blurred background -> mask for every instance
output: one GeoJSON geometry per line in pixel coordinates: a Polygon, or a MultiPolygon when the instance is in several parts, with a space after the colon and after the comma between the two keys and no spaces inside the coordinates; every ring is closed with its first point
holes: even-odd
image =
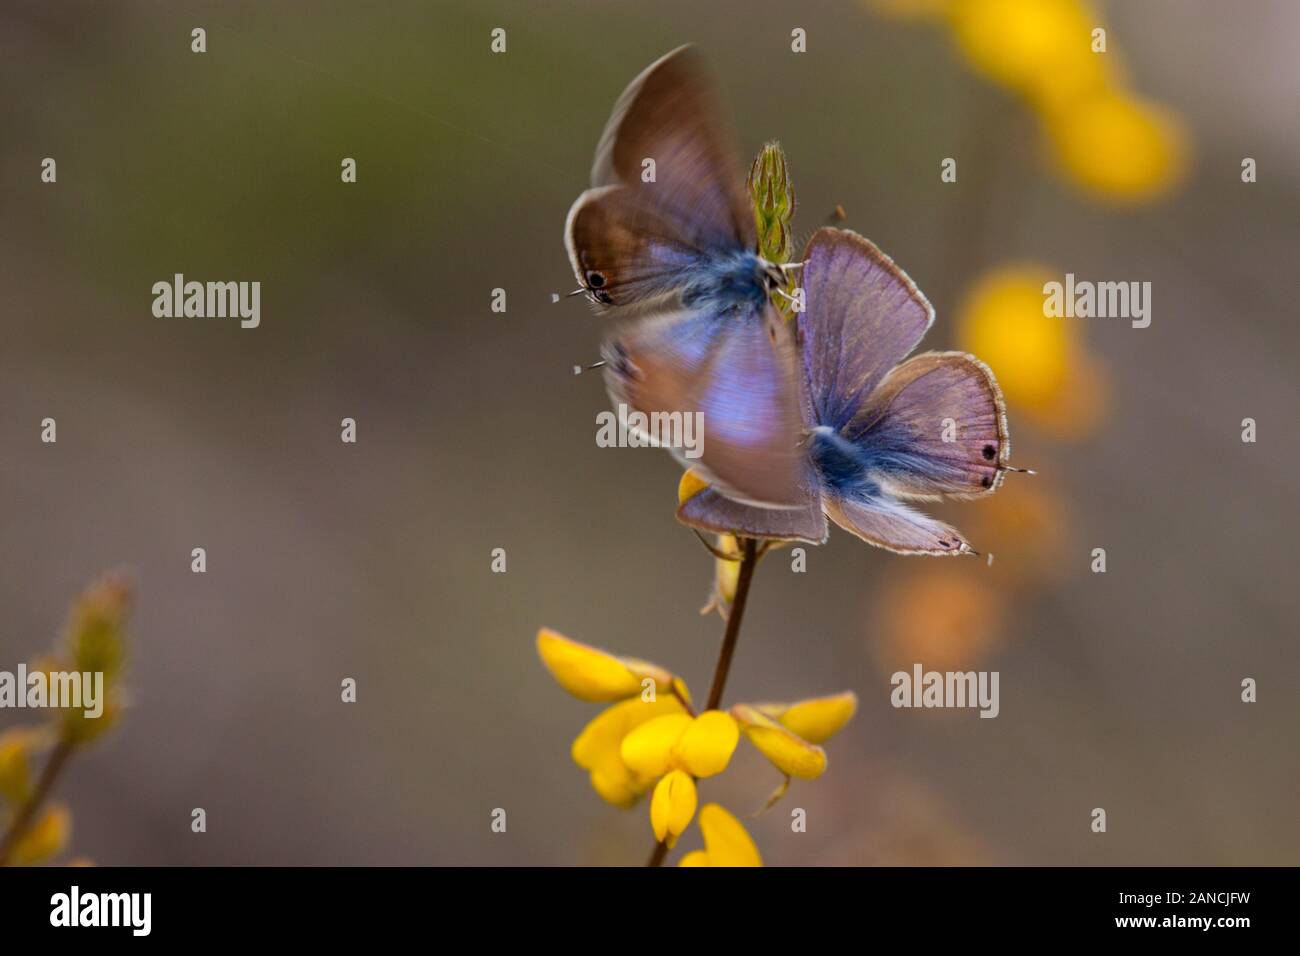
{"type": "MultiPolygon", "coordinates": [[[[596,448],[596,414],[608,406],[599,376],[573,377],[608,328],[581,300],[549,301],[573,286],[561,231],[615,97],[642,68],[679,43],[697,41],[711,63],[746,157],[777,138],[788,155],[805,237],[835,208],[906,268],[939,314],[922,347],[971,349],[991,364],[1008,395],[1014,462],[1041,474],[1011,477],[996,497],[940,509],[993,563],[895,557],[838,532],[794,575],[783,552],[759,566],[727,702],[857,692],[860,713],[828,746],[830,770],[748,825],[768,864],[1295,864],[1300,853],[1297,817],[1296,366],[1300,236],[1299,7],[1285,0],[838,2],[473,3],[5,2],[0,17],[0,273],[4,307],[0,369],[1,669],[55,648],[74,597],[104,570],[128,568],[136,581],[124,712],[108,734],[73,757],[55,790],[71,821],[46,857],[112,864],[641,864],[653,843],[644,803],[627,813],[603,804],[569,756],[570,741],[600,708],[564,696],[537,660],[537,627],[670,667],[704,695],[722,624],[701,614],[714,562],[673,516],[678,468],[663,452],[596,448]],[[914,663],[1000,671],[1001,715],[891,709],[889,675],[914,663]],[[233,319],[155,319],[150,286],[179,272],[189,279],[261,281],[261,328],[243,331],[233,319]],[[1043,319],[1041,284],[1069,271],[1081,279],[1152,282],[1152,321],[1043,319]],[[789,832],[794,806],[808,810],[808,833],[789,832]],[[356,418],[357,444],[339,441],[341,418],[356,418]],[[1108,833],[1090,832],[1092,807],[1107,809],[1108,833]],[[1259,681],[1258,703],[1239,701],[1244,677],[1259,681]],[[492,28],[507,29],[507,53],[489,52],[492,28]],[[57,159],[57,184],[40,182],[42,158],[57,159]],[[342,158],[357,159],[357,183],[340,183],[342,158]],[[207,573],[190,573],[193,547],[207,549],[207,573]],[[343,678],[357,679],[357,703],[339,702],[343,678]],[[508,573],[491,573],[491,549],[506,549],[508,573]],[[57,419],[57,444],[40,442],[43,418],[57,419]],[[492,289],[507,289],[508,312],[490,311],[492,289]],[[1107,29],[1107,53],[1090,52],[1095,26],[1107,29]],[[207,53],[190,52],[193,28],[207,30],[207,53]],[[207,810],[207,833],[190,832],[194,807],[207,810]],[[807,53],[791,53],[793,28],[807,30],[807,53]],[[945,157],[957,159],[957,182],[939,181],[945,157]],[[507,833],[490,831],[494,808],[508,811],[507,833]],[[1243,158],[1257,160],[1258,182],[1242,183],[1243,158]],[[1096,547],[1107,549],[1107,573],[1090,572],[1096,547]],[[1241,441],[1245,417],[1257,420],[1258,442],[1241,441]]],[[[779,778],[743,741],[730,770],[703,791],[741,814],[760,805],[779,778]]],[[[0,732],[31,722],[31,712],[1,711],[0,732]]]]}

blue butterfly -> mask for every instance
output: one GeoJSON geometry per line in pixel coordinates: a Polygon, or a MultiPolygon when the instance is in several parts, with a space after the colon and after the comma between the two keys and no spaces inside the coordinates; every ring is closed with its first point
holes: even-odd
{"type": "Polygon", "coordinates": [[[758,255],[755,219],[730,142],[696,53],[684,46],[653,63],[622,94],[600,140],[592,173],[592,187],[578,197],[566,218],[566,246],[578,283],[598,310],[642,316],[604,343],[605,381],[612,400],[641,413],[702,414],[703,440],[697,469],[734,499],[766,508],[786,508],[801,501],[799,385],[793,331],[771,302],[771,292],[788,284],[785,268],[758,255]]]}
{"type": "Polygon", "coordinates": [[[1021,471],[1009,465],[1010,441],[1003,398],[992,372],[980,360],[961,352],[927,352],[908,358],[934,320],[934,309],[908,276],[867,239],[847,230],[823,228],[808,243],[801,282],[807,307],[797,318],[804,391],[805,444],[801,470],[801,507],[779,510],[753,508],[710,486],[680,505],[678,519],[697,529],[768,539],[799,539],[821,544],[828,536],[827,518],[869,543],[907,554],[974,554],[959,531],[911,507],[910,500],[975,497],[995,492],[1007,471],[1021,471]]]}

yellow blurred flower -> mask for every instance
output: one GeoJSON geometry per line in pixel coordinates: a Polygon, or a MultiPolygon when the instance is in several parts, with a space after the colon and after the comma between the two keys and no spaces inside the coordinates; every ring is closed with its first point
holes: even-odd
{"type": "Polygon", "coordinates": [[[958,0],[948,6],[949,21],[956,43],[971,65],[990,80],[1032,97],[1046,84],[1059,82],[1064,75],[1076,83],[1084,81],[1101,82],[1105,79],[1104,55],[1094,54],[1091,49],[1091,30],[1099,24],[1093,10],[1078,0],[958,0]]]}
{"type": "Polygon", "coordinates": [[[13,865],[30,865],[42,862],[60,853],[67,845],[70,837],[72,821],[71,814],[67,807],[57,804],[45,809],[36,820],[14,844],[9,861],[13,865]]]}
{"type": "MultiPolygon", "coordinates": [[[[1073,522],[1068,501],[1047,475],[1040,475],[1030,480],[1020,481],[989,499],[974,517],[973,531],[995,556],[995,565],[991,574],[985,574],[992,584],[1012,586],[1049,582],[1067,573],[1077,562],[1071,543],[1073,522]]],[[[1037,457],[1021,456],[1035,462],[1037,457]]]]}
{"type": "Polygon", "coordinates": [[[762,860],[757,847],[737,818],[718,804],[710,803],[701,808],[699,814],[699,825],[705,844],[705,849],[691,852],[681,860],[679,866],[738,867],[762,867],[762,860]]]}
{"type": "Polygon", "coordinates": [[[0,799],[16,806],[26,799],[30,789],[31,780],[30,769],[30,760],[36,737],[35,732],[28,728],[12,728],[0,735],[0,799]]]}
{"type": "Polygon", "coordinates": [[[933,563],[911,569],[881,591],[881,603],[875,606],[868,637],[882,672],[909,670],[915,662],[922,662],[928,670],[968,670],[986,657],[999,639],[1005,615],[1005,596],[985,577],[988,571],[981,565],[963,567],[933,563]]]}
{"type": "Polygon", "coordinates": [[[1044,285],[1054,277],[1041,265],[1024,264],[1003,267],[985,275],[968,291],[958,308],[957,333],[961,348],[979,356],[993,371],[1009,405],[1028,414],[1037,424],[1057,434],[1073,436],[1087,431],[1097,423],[1106,409],[1105,378],[1097,362],[1087,354],[1079,338],[1079,319],[1044,314],[1044,285]]]}
{"type": "Polygon", "coordinates": [[[541,628],[537,636],[537,649],[544,664],[565,690],[582,700],[599,702],[624,699],[643,693],[648,679],[657,688],[667,692],[672,686],[672,675],[656,665],[630,658],[621,658],[570,639],[548,628],[541,628]]]}
{"type": "Polygon", "coordinates": [[[1095,8],[1084,0],[874,0],[873,7],[889,15],[935,18],[944,15],[957,49],[976,72],[1019,96],[1035,111],[1047,135],[1056,169],[1070,182],[1107,201],[1132,204],[1161,197],[1181,180],[1188,149],[1179,123],[1172,114],[1127,92],[1127,76],[1121,57],[1109,44],[1095,49],[1094,31],[1105,28],[1095,8]]]}
{"type": "Polygon", "coordinates": [[[1071,180],[1101,198],[1122,203],[1144,202],[1167,193],[1181,180],[1186,162],[1186,143],[1181,124],[1171,112],[1130,94],[1106,90],[1075,99],[1068,108],[1052,110],[1046,118],[1046,129],[1056,160],[1071,180]]]}

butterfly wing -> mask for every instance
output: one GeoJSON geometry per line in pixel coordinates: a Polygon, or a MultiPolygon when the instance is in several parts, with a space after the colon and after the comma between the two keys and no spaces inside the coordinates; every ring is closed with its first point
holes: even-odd
{"type": "Polygon", "coordinates": [[[684,284],[683,273],[713,254],[752,250],[756,245],[756,229],[727,129],[697,54],[689,46],[668,53],[636,78],[619,99],[602,135],[592,172],[593,188],[582,194],[571,208],[566,225],[566,244],[578,282],[605,305],[628,305],[665,295],[684,284]],[[646,160],[653,160],[653,180],[649,176],[646,160]]]}
{"type": "Polygon", "coordinates": [[[933,308],[907,275],[868,240],[848,230],[822,228],[812,237],[805,251],[801,285],[805,293],[806,310],[798,315],[801,352],[815,423],[839,429],[849,422],[882,379],[917,346],[935,318],[933,308]]]}
{"type": "Polygon", "coordinates": [[[824,543],[828,536],[828,526],[816,488],[815,474],[803,478],[804,504],[788,509],[762,508],[740,503],[727,497],[710,485],[681,504],[677,511],[678,521],[700,530],[723,534],[732,534],[761,539],[784,540],[803,540],[815,544],[824,543]]]}
{"type": "Polygon", "coordinates": [[[905,498],[974,497],[990,493],[999,487],[1009,458],[1010,444],[1003,398],[991,370],[973,356],[957,352],[927,352],[908,360],[891,371],[868,398],[860,412],[842,433],[864,453],[870,476],[888,493],[905,498]]]}
{"type": "Polygon", "coordinates": [[[839,526],[869,543],[902,554],[946,555],[975,553],[963,536],[946,524],[914,510],[897,500],[884,496],[851,498],[829,495],[825,502],[826,514],[839,526]]]}
{"type": "Polygon", "coordinates": [[[606,361],[606,384],[614,401],[644,414],[701,413],[703,438],[700,459],[689,462],[730,497],[749,504],[787,508],[807,501],[800,487],[801,452],[798,446],[800,427],[794,346],[789,328],[770,304],[760,308],[734,308],[723,311],[683,310],[643,319],[606,342],[602,350],[606,361]]]}

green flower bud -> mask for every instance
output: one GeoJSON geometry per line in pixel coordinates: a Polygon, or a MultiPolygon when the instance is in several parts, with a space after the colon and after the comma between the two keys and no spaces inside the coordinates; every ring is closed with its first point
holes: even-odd
{"type": "Polygon", "coordinates": [[[790,224],[796,208],[795,191],[789,173],[783,150],[778,143],[773,142],[765,145],[753,163],[746,185],[753,205],[758,235],[758,252],[768,261],[780,264],[791,261],[793,251],[790,224]]]}

